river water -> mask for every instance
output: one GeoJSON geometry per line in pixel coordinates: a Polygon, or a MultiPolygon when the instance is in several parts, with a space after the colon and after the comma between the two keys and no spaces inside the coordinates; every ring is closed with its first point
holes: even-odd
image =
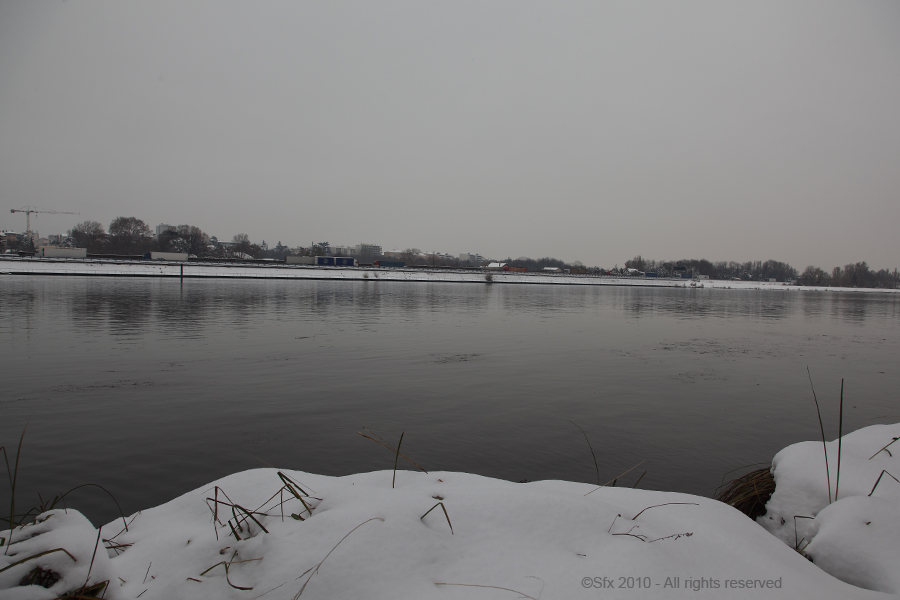
{"type": "MultiPolygon", "coordinates": [[[[394,454],[357,434],[364,426],[395,444],[404,432],[402,452],[427,469],[463,471],[511,480],[560,479],[591,482],[607,482],[641,462],[616,484],[639,487],[711,495],[727,471],[753,463],[766,463],[783,446],[820,437],[806,366],[811,372],[829,439],[837,437],[840,382],[845,379],[844,431],[900,419],[900,295],[788,291],[300,281],[247,281],[1,276],[0,281],[0,346],[3,350],[0,442],[12,455],[27,421],[18,477],[17,508],[29,507],[79,484],[96,483],[111,491],[127,514],[156,505],[227,474],[266,465],[332,475],[393,468],[394,454]],[[597,469],[585,438],[572,422],[584,429],[596,455],[597,469]]],[[[118,515],[114,504],[101,490],[89,487],[76,490],[66,501],[100,524],[118,515]]],[[[9,486],[0,486],[0,510],[8,510],[9,486]]]]}

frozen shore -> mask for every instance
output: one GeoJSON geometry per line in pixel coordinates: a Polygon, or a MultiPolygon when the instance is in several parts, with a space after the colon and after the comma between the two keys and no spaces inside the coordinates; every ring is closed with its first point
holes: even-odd
{"type": "Polygon", "coordinates": [[[900,293],[898,289],[845,288],[821,286],[791,286],[783,283],[709,280],[695,281],[680,279],[601,276],[568,274],[520,273],[494,271],[405,268],[347,267],[316,267],[278,263],[258,264],[92,259],[53,259],[6,257],[0,256],[0,274],[25,275],[134,277],[252,279],[424,282],[538,285],[658,287],[705,289],[753,289],[783,292],[812,291],[886,293],[900,293]]]}
{"type": "MultiPolygon", "coordinates": [[[[331,478],[290,470],[259,469],[233,474],[157,507],[128,516],[97,529],[75,510],[53,509],[13,533],[12,546],[5,546],[11,532],[2,532],[5,553],[0,558],[0,597],[12,599],[51,599],[71,590],[108,582],[105,598],[231,598],[235,599],[354,598],[515,598],[550,599],[608,596],[620,598],[881,598],[900,592],[900,552],[896,543],[900,520],[900,485],[886,475],[869,495],[881,471],[900,473],[891,442],[900,436],[900,425],[881,425],[850,433],[843,438],[840,498],[829,504],[821,442],[806,442],[785,448],[773,461],[777,488],[759,525],[736,510],[715,500],[691,495],[550,481],[520,484],[462,473],[398,471],[394,488],[392,470],[331,478]],[[49,588],[18,585],[38,567],[62,577],[49,588]],[[794,550],[793,515],[810,516],[798,532],[804,554],[794,550]]],[[[836,480],[837,442],[828,443],[832,488],[836,480]]]]}

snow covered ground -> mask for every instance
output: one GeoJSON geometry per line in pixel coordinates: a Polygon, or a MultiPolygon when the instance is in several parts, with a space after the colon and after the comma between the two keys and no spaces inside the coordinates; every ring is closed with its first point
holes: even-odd
{"type": "MultiPolygon", "coordinates": [[[[900,425],[868,427],[843,437],[840,498],[829,505],[821,443],[807,442],[784,449],[773,462],[778,487],[761,527],[733,508],[713,500],[684,494],[596,486],[560,481],[513,483],[464,473],[397,471],[395,488],[391,470],[335,478],[288,470],[258,469],[234,474],[159,506],[130,516],[105,525],[98,531],[75,510],[51,510],[15,533],[0,562],[0,597],[7,599],[49,599],[71,590],[109,580],[105,598],[231,598],[235,599],[358,598],[508,599],[647,598],[878,598],[900,591],[898,543],[900,486],[885,474],[872,496],[868,495],[882,470],[900,472],[891,447],[878,451],[900,435],[900,425]],[[63,576],[52,587],[17,586],[37,565],[63,576]],[[804,551],[816,564],[794,549],[794,515],[815,516],[798,529],[804,551]]],[[[836,485],[837,442],[828,443],[833,489],[836,485]]]]}

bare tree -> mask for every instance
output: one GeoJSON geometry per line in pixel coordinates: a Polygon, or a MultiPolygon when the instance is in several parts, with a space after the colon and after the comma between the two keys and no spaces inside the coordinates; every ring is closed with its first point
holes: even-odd
{"type": "Polygon", "coordinates": [[[76,246],[85,248],[89,251],[95,253],[100,251],[105,241],[106,233],[102,225],[96,221],[84,221],[77,224],[69,230],[68,235],[73,238],[76,246]]]}
{"type": "Polygon", "coordinates": [[[144,221],[133,217],[117,217],[111,223],[109,229],[113,251],[121,253],[136,253],[143,252],[145,246],[149,245],[150,239],[150,230],[144,221]]]}

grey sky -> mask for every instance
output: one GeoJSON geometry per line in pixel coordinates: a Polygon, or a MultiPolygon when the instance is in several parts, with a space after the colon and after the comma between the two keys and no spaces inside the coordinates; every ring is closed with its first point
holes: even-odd
{"type": "Polygon", "coordinates": [[[42,215],[35,223],[42,234],[64,231],[76,222],[135,215],[149,223],[193,224],[223,239],[244,231],[254,240],[303,246],[314,240],[449,252],[476,252],[496,258],[549,255],[607,267],[633,256],[727,260],[780,260],[825,268],[866,259],[874,268],[900,267],[900,2],[524,2],[44,2],[3,0],[0,11],[0,228],[24,229],[24,217],[7,210],[30,204],[46,209],[79,211],[80,217],[42,215]]]}

